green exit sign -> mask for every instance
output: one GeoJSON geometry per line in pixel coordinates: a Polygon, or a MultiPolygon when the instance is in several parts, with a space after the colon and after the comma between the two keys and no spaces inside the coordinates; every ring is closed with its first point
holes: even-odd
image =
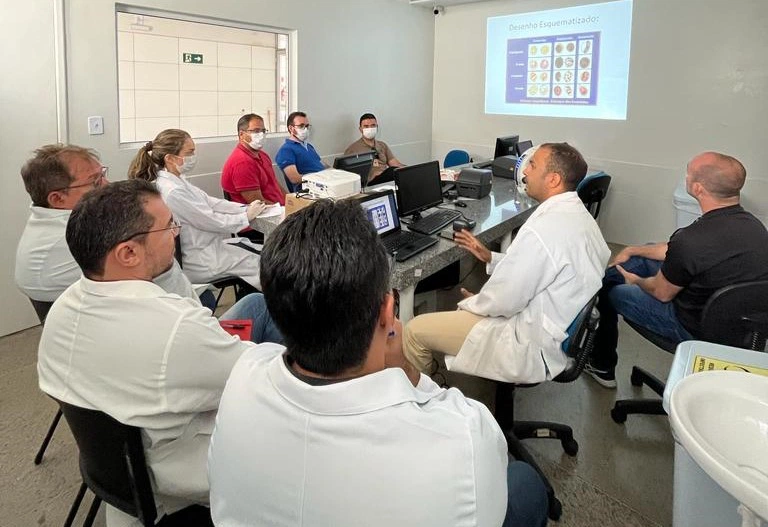
{"type": "Polygon", "coordinates": [[[183,63],[190,63],[203,64],[203,54],[187,53],[183,53],[183,63]]]}

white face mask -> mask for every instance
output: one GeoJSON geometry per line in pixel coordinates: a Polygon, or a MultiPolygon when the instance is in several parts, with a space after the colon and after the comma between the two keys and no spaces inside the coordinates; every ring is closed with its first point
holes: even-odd
{"type": "Polygon", "coordinates": [[[251,133],[251,141],[248,143],[251,148],[255,150],[259,150],[263,147],[263,143],[265,135],[262,131],[258,133],[251,133]]]}
{"type": "Polygon", "coordinates": [[[362,133],[364,138],[369,139],[374,139],[377,133],[377,127],[371,127],[367,128],[364,128],[362,133]]]}
{"type": "Polygon", "coordinates": [[[183,156],[183,164],[177,168],[181,174],[187,174],[195,168],[197,160],[197,155],[191,155],[189,156],[183,156]]]}
{"type": "Polygon", "coordinates": [[[307,128],[295,128],[295,134],[296,138],[300,141],[306,141],[307,138],[309,134],[309,129],[307,128]]]}

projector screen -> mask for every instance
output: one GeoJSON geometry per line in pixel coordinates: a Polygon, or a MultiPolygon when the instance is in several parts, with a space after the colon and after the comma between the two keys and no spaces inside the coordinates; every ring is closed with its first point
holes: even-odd
{"type": "Polygon", "coordinates": [[[488,18],[487,24],[485,104],[485,113],[498,114],[625,120],[627,116],[627,102],[632,16],[632,0],[620,0],[609,2],[559,9],[488,18]]]}

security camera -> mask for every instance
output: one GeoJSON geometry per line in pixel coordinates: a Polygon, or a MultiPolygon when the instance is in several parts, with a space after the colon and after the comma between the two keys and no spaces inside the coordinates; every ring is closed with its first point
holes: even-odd
{"type": "Polygon", "coordinates": [[[434,6],[433,9],[433,14],[436,16],[438,16],[443,14],[445,9],[443,6],[434,6]]]}

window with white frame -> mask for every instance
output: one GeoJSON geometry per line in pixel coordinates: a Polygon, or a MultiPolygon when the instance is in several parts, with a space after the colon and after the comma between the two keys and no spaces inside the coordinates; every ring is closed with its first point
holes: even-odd
{"type": "Polygon", "coordinates": [[[256,113],[264,118],[266,128],[271,132],[285,131],[289,97],[289,32],[237,23],[230,27],[227,22],[180,18],[179,14],[168,14],[118,5],[116,15],[117,31],[120,143],[144,142],[152,139],[165,128],[182,128],[195,138],[236,136],[236,122],[244,113],[256,113]]]}

